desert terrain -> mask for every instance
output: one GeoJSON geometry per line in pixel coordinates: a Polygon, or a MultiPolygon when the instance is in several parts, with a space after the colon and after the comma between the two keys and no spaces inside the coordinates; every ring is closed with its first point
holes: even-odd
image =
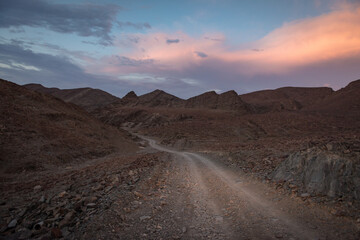
{"type": "Polygon", "coordinates": [[[37,84],[20,86],[5,80],[0,80],[0,158],[1,164],[0,239],[252,239],[360,239],[360,79],[337,91],[327,88],[302,88],[288,87],[239,95],[234,91],[222,93],[209,92],[184,100],[160,90],[139,96],[131,91],[121,99],[97,89],[69,89],[47,88],[37,84]]]}

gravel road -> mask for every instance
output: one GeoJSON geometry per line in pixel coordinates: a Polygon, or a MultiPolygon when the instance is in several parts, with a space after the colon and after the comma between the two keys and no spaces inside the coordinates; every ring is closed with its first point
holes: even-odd
{"type": "Polygon", "coordinates": [[[162,184],[159,190],[161,194],[145,201],[131,218],[136,219],[122,236],[127,238],[170,239],[357,239],[359,231],[358,226],[349,220],[331,215],[328,210],[315,205],[307,204],[301,199],[278,193],[275,189],[266,184],[249,177],[236,170],[227,167],[214,159],[210,159],[199,154],[174,150],[158,145],[154,140],[142,137],[149,142],[150,147],[170,155],[168,168],[163,176],[162,184]]]}

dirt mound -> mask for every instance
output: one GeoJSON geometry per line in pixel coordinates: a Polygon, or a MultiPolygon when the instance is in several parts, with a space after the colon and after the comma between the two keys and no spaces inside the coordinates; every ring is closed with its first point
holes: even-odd
{"type": "Polygon", "coordinates": [[[89,111],[93,110],[99,107],[102,107],[117,101],[120,99],[104,91],[97,89],[87,88],[69,89],[47,88],[39,84],[28,84],[23,86],[31,90],[43,93],[50,94],[56,97],[61,99],[66,102],[70,102],[82,107],[89,111]]]}
{"type": "Polygon", "coordinates": [[[259,113],[269,112],[276,111],[289,111],[298,110],[315,103],[319,101],[332,94],[333,90],[330,88],[323,87],[319,88],[312,88],[290,87],[286,87],[273,90],[267,90],[259,91],[241,95],[241,97],[245,102],[254,106],[259,113]]]}
{"type": "Polygon", "coordinates": [[[126,140],[125,134],[114,128],[105,125],[91,116],[79,107],[70,103],[66,103],[59,99],[46,94],[38,93],[4,80],[0,80],[0,142],[1,150],[0,152],[1,170],[5,172],[11,172],[16,173],[25,170],[40,170],[52,165],[60,165],[71,162],[81,161],[105,155],[117,151],[132,151],[137,148],[130,140],[126,140]]]}

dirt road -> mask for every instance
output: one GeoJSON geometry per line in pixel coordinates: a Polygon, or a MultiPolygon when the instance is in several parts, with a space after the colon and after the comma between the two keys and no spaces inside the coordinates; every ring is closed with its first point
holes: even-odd
{"type": "MultiPolygon", "coordinates": [[[[135,239],[139,238],[156,239],[356,239],[358,230],[356,225],[347,220],[334,217],[327,210],[311,205],[305,205],[301,199],[293,198],[280,194],[265,184],[249,178],[240,172],[224,166],[220,163],[195,153],[177,151],[158,145],[153,139],[146,139],[152,148],[170,154],[168,169],[165,170],[160,188],[156,191],[161,193],[150,198],[144,199],[139,208],[127,218],[132,220],[128,227],[119,237],[135,239]]],[[[138,189],[144,193],[150,189],[138,189]]]]}

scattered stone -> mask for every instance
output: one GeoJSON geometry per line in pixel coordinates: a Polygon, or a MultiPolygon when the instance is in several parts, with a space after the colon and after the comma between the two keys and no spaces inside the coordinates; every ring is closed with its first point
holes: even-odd
{"type": "Polygon", "coordinates": [[[60,195],[57,195],[61,198],[63,198],[66,194],[67,196],[67,192],[65,191],[62,192],[58,194],[60,195]]]}
{"type": "Polygon", "coordinates": [[[136,191],[134,191],[134,195],[140,198],[143,198],[144,196],[144,195],[136,191]]]}
{"type": "Polygon", "coordinates": [[[151,218],[150,216],[141,216],[140,218],[140,222],[141,221],[147,220],[151,218]]]}
{"type": "Polygon", "coordinates": [[[45,196],[41,196],[41,199],[40,197],[39,202],[44,203],[45,201],[45,196]]]}
{"type": "Polygon", "coordinates": [[[37,185],[34,187],[34,191],[39,191],[43,188],[42,187],[41,185],[37,185]]]}
{"type": "Polygon", "coordinates": [[[96,207],[96,203],[88,203],[86,206],[89,208],[95,208],[96,207]]]}
{"type": "Polygon", "coordinates": [[[58,228],[52,228],[51,231],[51,237],[56,238],[61,238],[63,236],[61,230],[58,228]]]}
{"type": "Polygon", "coordinates": [[[308,193],[303,193],[300,195],[302,198],[306,198],[310,196],[310,194],[308,193]]]}
{"type": "Polygon", "coordinates": [[[19,217],[23,217],[27,211],[27,208],[23,209],[18,215],[19,217]]]}
{"type": "Polygon", "coordinates": [[[186,227],[183,227],[182,230],[183,233],[186,233],[187,230],[186,227]]]}
{"type": "Polygon", "coordinates": [[[329,143],[325,145],[327,146],[326,147],[328,151],[334,150],[333,149],[333,145],[329,143]]]}
{"type": "Polygon", "coordinates": [[[62,221],[59,223],[59,227],[61,228],[69,224],[74,217],[74,215],[75,215],[73,211],[71,211],[67,213],[62,221]]]}
{"type": "Polygon", "coordinates": [[[16,227],[17,223],[17,219],[14,219],[11,221],[10,222],[8,225],[9,230],[11,228],[12,228],[16,227]]]}

